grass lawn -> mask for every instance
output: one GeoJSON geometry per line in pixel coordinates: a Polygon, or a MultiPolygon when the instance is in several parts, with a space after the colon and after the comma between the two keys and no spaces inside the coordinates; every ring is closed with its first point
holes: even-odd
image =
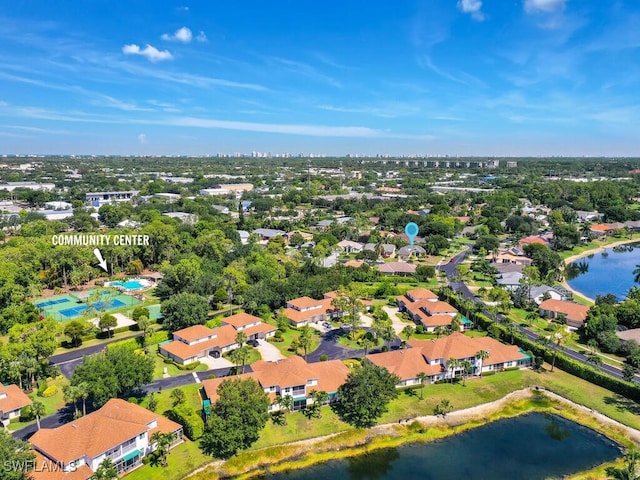
{"type": "MultiPolygon", "coordinates": [[[[65,406],[63,391],[63,387],[69,384],[69,381],[63,377],[62,378],[53,380],[48,382],[48,386],[54,385],[58,388],[56,394],[47,398],[39,397],[36,390],[27,396],[32,400],[41,402],[45,407],[46,416],[52,415],[65,406]]],[[[8,430],[13,431],[18,430],[28,425],[35,423],[35,420],[27,422],[19,422],[17,417],[9,425],[8,430]]],[[[81,409],[81,401],[77,404],[81,409]]]]}
{"type": "Polygon", "coordinates": [[[177,480],[186,477],[189,473],[215,459],[202,453],[199,447],[199,442],[193,442],[185,439],[185,442],[172,449],[167,457],[168,467],[145,465],[126,475],[126,480],[177,480]]]}
{"type": "MultiPolygon", "coordinates": [[[[200,394],[201,384],[190,384],[185,386],[164,390],[154,395],[158,402],[155,412],[162,413],[168,411],[173,407],[173,402],[171,396],[171,392],[177,388],[181,390],[185,393],[185,403],[190,404],[198,413],[202,408],[202,399],[200,394]]],[[[147,395],[140,404],[140,405],[148,409],[148,404],[149,396],[147,395]]]]}
{"type": "Polygon", "coordinates": [[[155,363],[154,367],[153,378],[156,379],[164,378],[164,368],[167,368],[167,372],[169,377],[171,377],[188,374],[191,372],[204,371],[208,370],[209,368],[206,364],[202,363],[192,370],[180,370],[175,364],[171,363],[164,363],[164,358],[158,354],[150,354],[153,356],[155,363]]]}
{"type": "MultiPolygon", "coordinates": [[[[296,330],[289,328],[284,332],[282,332],[282,338],[285,340],[282,342],[270,342],[279,349],[286,358],[295,354],[294,350],[290,350],[291,342],[301,334],[301,330],[299,329],[296,330]]],[[[307,354],[311,353],[319,346],[321,339],[320,333],[316,330],[312,328],[312,338],[311,345],[307,352],[307,354]]],[[[302,354],[302,348],[298,351],[302,354]]]]}
{"type": "MultiPolygon", "coordinates": [[[[246,362],[245,361],[245,365],[248,365],[262,359],[261,355],[257,349],[253,347],[249,347],[249,355],[246,362]]],[[[227,352],[223,353],[223,357],[231,361],[231,360],[230,356],[232,351],[227,352]]]]}

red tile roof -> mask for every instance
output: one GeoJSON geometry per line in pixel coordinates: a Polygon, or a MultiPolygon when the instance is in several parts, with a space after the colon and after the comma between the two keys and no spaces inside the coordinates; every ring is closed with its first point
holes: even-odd
{"type": "Polygon", "coordinates": [[[549,299],[542,302],[539,306],[540,309],[560,313],[566,314],[568,320],[580,321],[583,322],[586,320],[588,311],[589,311],[590,307],[567,301],[553,299],[549,299]]]}
{"type": "Polygon", "coordinates": [[[442,367],[439,365],[429,365],[419,348],[410,348],[370,355],[367,357],[369,361],[378,366],[383,367],[395,374],[403,381],[416,378],[418,373],[423,372],[430,376],[436,375],[442,372],[442,367]]]}
{"type": "Polygon", "coordinates": [[[150,428],[149,424],[155,420],[158,425],[158,429],[164,433],[177,431],[182,427],[178,424],[144,408],[120,399],[111,399],[103,407],[96,411],[55,429],[42,429],[38,431],[31,437],[30,441],[33,446],[49,458],[66,463],[70,462],[84,456],[94,458],[107,451],[142,433],[155,430],[150,428]]]}
{"type": "Polygon", "coordinates": [[[6,393],[6,398],[0,398],[0,412],[8,413],[22,408],[32,403],[32,400],[15,384],[4,386],[0,383],[0,396],[6,393]]]}
{"type": "Polygon", "coordinates": [[[238,313],[222,319],[223,323],[230,325],[237,328],[245,326],[256,322],[261,323],[262,319],[258,317],[245,313],[238,313]]]}
{"type": "Polygon", "coordinates": [[[203,325],[194,325],[177,331],[173,334],[190,342],[207,337],[214,334],[214,329],[209,328],[203,325]]]}
{"type": "Polygon", "coordinates": [[[287,301],[287,304],[293,308],[299,310],[311,308],[318,306],[321,306],[322,300],[316,300],[306,296],[303,297],[301,297],[287,301]]]}

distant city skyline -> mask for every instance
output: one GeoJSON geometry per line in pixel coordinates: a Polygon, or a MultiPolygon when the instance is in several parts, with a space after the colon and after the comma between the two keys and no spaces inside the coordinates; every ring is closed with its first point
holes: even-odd
{"type": "Polygon", "coordinates": [[[111,2],[104,0],[78,3],[26,0],[3,5],[0,23],[0,154],[207,155],[260,152],[276,154],[314,152],[319,156],[369,155],[494,156],[640,156],[640,4],[631,0],[608,2],[593,0],[516,0],[508,3],[471,0],[276,2],[111,2]]]}

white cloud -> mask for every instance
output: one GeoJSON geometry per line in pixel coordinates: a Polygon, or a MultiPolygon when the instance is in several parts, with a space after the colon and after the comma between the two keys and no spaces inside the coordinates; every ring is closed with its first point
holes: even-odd
{"type": "Polygon", "coordinates": [[[524,8],[525,12],[530,14],[539,13],[550,13],[560,11],[565,9],[566,0],[524,0],[524,8]]]}
{"type": "Polygon", "coordinates": [[[146,134],[142,133],[140,134],[139,134],[137,138],[139,143],[142,144],[147,144],[148,142],[146,134]]]}
{"type": "Polygon", "coordinates": [[[192,33],[190,29],[186,27],[181,27],[173,34],[168,34],[166,33],[161,36],[162,39],[168,41],[176,41],[184,43],[190,43],[193,37],[192,33]]]}
{"type": "Polygon", "coordinates": [[[479,21],[483,21],[485,18],[484,13],[481,11],[482,7],[482,0],[458,0],[457,4],[457,8],[464,13],[469,13],[474,20],[479,21]]]}
{"type": "Polygon", "coordinates": [[[197,37],[196,36],[196,41],[199,42],[203,43],[208,41],[208,39],[205,33],[206,32],[200,31],[197,37]]]}
{"type": "Polygon", "coordinates": [[[167,50],[161,51],[154,47],[148,44],[143,49],[139,46],[135,44],[128,45],[123,45],[122,52],[127,55],[140,55],[146,57],[149,61],[154,62],[173,59],[173,55],[167,50]]]}

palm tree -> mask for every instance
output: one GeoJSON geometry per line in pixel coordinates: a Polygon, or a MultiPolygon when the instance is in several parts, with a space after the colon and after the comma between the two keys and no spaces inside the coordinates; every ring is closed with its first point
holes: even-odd
{"type": "Polygon", "coordinates": [[[40,419],[44,416],[46,415],[46,410],[44,405],[42,402],[35,400],[31,405],[32,412],[36,419],[37,424],[37,428],[39,431],[41,427],[40,424],[40,419]]]}
{"type": "Polygon", "coordinates": [[[298,338],[298,343],[299,347],[303,349],[304,353],[304,357],[306,361],[306,359],[308,350],[311,346],[313,338],[313,333],[311,329],[307,324],[302,329],[302,331],[298,338]]]}
{"type": "Polygon", "coordinates": [[[464,360],[460,362],[460,367],[462,368],[463,372],[463,386],[466,386],[466,378],[473,366],[471,362],[467,359],[464,360]]]}
{"type": "Polygon", "coordinates": [[[509,322],[506,326],[507,333],[509,334],[511,338],[511,342],[510,342],[513,346],[514,340],[514,335],[519,331],[518,327],[515,323],[511,322],[509,322]]]}
{"type": "Polygon", "coordinates": [[[447,414],[451,412],[453,410],[453,406],[449,400],[445,399],[444,399],[439,402],[439,404],[435,406],[434,413],[436,415],[442,415],[443,418],[445,418],[447,414]]]}
{"type": "Polygon", "coordinates": [[[420,400],[423,400],[424,396],[424,386],[427,381],[429,377],[428,376],[425,372],[419,372],[416,376],[416,380],[418,380],[421,386],[420,400]]]}
{"type": "Polygon", "coordinates": [[[625,462],[622,467],[607,467],[605,471],[608,479],[617,480],[640,480],[640,474],[638,471],[638,462],[640,462],[640,452],[635,448],[628,451],[623,457],[625,462]]]}
{"type": "Polygon", "coordinates": [[[287,425],[286,414],[292,411],[294,407],[294,401],[292,395],[286,395],[280,397],[274,401],[274,404],[279,406],[279,410],[282,415],[282,425],[287,425]]]}
{"type": "Polygon", "coordinates": [[[407,342],[408,342],[411,336],[415,333],[415,329],[412,326],[408,325],[402,329],[401,334],[405,337],[407,342]]]}
{"type": "Polygon", "coordinates": [[[82,399],[82,408],[83,416],[87,415],[86,414],[86,401],[90,394],[88,387],[88,384],[85,382],[81,382],[76,386],[78,398],[82,399]]]}
{"type": "Polygon", "coordinates": [[[76,402],[80,396],[79,391],[77,386],[72,385],[68,385],[63,387],[63,391],[64,401],[67,403],[73,403],[74,409],[74,418],[78,416],[78,410],[76,402]]]}
{"type": "Polygon", "coordinates": [[[248,347],[244,346],[238,349],[237,350],[237,357],[241,366],[241,373],[244,374],[244,368],[247,361],[250,353],[248,347]]]}
{"type": "Polygon", "coordinates": [[[602,365],[603,361],[601,357],[595,354],[591,354],[587,356],[587,362],[597,369],[602,365]]]}
{"type": "Polygon", "coordinates": [[[449,378],[452,384],[453,380],[455,374],[455,370],[459,367],[459,363],[458,359],[454,358],[451,358],[446,361],[446,367],[447,371],[451,371],[451,374],[449,378]]]}
{"type": "Polygon", "coordinates": [[[530,311],[532,312],[528,312],[525,318],[529,325],[530,327],[533,323],[533,321],[537,320],[540,318],[538,312],[536,311],[530,311]]]}
{"type": "Polygon", "coordinates": [[[151,437],[151,441],[152,445],[155,444],[155,449],[163,467],[167,467],[167,457],[169,448],[172,444],[176,438],[176,434],[172,432],[164,434],[160,432],[156,431],[151,437]]]}
{"type": "Polygon", "coordinates": [[[361,344],[364,349],[364,356],[366,357],[369,350],[370,349],[376,345],[373,340],[366,336],[362,339],[361,344]]]}
{"type": "Polygon", "coordinates": [[[99,465],[98,468],[90,478],[90,480],[118,480],[118,474],[117,469],[111,459],[107,458],[99,465]]]}
{"type": "Polygon", "coordinates": [[[182,403],[184,403],[186,397],[185,393],[182,389],[178,388],[176,388],[171,392],[170,396],[174,407],[182,403]]]}
{"type": "Polygon", "coordinates": [[[555,362],[558,350],[567,338],[567,334],[564,326],[559,324],[552,334],[550,340],[553,346],[553,353],[551,373],[554,371],[555,362]]]}
{"type": "Polygon", "coordinates": [[[235,343],[237,343],[239,347],[242,347],[247,340],[247,335],[242,331],[238,331],[235,338],[235,343]]]}
{"type": "Polygon", "coordinates": [[[479,368],[478,373],[481,377],[482,371],[484,360],[488,359],[490,355],[489,351],[485,350],[480,350],[480,351],[476,353],[476,357],[480,360],[480,364],[479,368]]]}
{"type": "Polygon", "coordinates": [[[324,404],[328,402],[329,398],[329,394],[325,391],[320,391],[312,390],[310,393],[310,397],[314,400],[313,404],[317,406],[317,417],[321,419],[321,408],[324,404]]]}

